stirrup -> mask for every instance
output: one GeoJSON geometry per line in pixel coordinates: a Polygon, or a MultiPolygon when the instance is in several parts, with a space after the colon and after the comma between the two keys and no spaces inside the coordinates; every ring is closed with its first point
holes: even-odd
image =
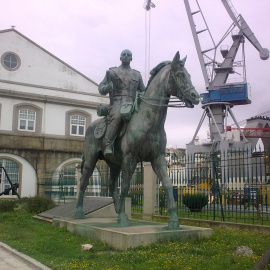
{"type": "Polygon", "coordinates": [[[113,156],[113,149],[112,145],[107,145],[104,152],[104,156],[108,158],[113,156]]]}

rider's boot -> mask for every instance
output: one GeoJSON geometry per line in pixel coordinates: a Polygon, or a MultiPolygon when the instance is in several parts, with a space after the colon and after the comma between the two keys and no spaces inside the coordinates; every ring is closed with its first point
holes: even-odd
{"type": "Polygon", "coordinates": [[[107,145],[106,143],[106,147],[104,152],[104,156],[107,158],[109,158],[113,156],[113,148],[112,143],[108,143],[107,145]]]}
{"type": "Polygon", "coordinates": [[[113,156],[113,143],[116,136],[117,131],[117,127],[116,127],[111,124],[107,127],[105,138],[106,146],[104,153],[104,156],[107,158],[109,158],[113,156]]]}

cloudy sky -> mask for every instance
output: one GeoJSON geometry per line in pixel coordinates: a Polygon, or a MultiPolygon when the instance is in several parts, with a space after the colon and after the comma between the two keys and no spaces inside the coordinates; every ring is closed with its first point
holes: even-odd
{"type": "MultiPolygon", "coordinates": [[[[179,49],[182,58],[187,55],[186,67],[191,75],[193,83],[199,93],[205,92],[204,82],[190,28],[183,0],[152,0],[157,7],[146,13],[144,7],[144,0],[1,0],[1,13],[0,30],[8,29],[12,26],[26,36],[93,80],[98,83],[103,79],[106,70],[110,67],[120,65],[119,55],[122,50],[128,48],[133,52],[132,67],[141,72],[146,84],[149,70],[162,61],[171,60],[179,49]],[[150,37],[150,50],[146,46],[146,39],[150,37]]],[[[235,106],[233,110],[235,117],[240,121],[269,110],[270,94],[270,59],[263,61],[259,58],[258,52],[247,40],[245,46],[247,74],[247,80],[252,89],[252,105],[235,106]]],[[[191,140],[196,129],[203,111],[200,104],[193,109],[182,108],[178,109],[169,108],[166,127],[168,145],[183,147],[191,140]]],[[[262,46],[270,49],[270,19],[269,15],[270,5],[270,0],[231,0],[238,13],[242,14],[262,46]]],[[[214,39],[217,44],[232,22],[220,0],[199,0],[204,15],[214,39]]],[[[199,134],[201,139],[206,138],[207,123],[199,134]]],[[[227,39],[225,45],[231,45],[231,39],[227,39]]],[[[207,47],[206,36],[202,43],[207,47]]],[[[195,0],[190,0],[191,4],[195,0]]]]}

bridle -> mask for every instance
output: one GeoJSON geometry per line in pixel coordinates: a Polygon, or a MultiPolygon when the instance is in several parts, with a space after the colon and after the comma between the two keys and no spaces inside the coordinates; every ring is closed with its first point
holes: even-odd
{"type": "MultiPolygon", "coordinates": [[[[152,106],[161,107],[165,107],[182,108],[187,107],[185,102],[184,101],[180,101],[178,97],[172,97],[166,98],[162,97],[158,99],[156,98],[148,98],[139,93],[138,96],[139,99],[148,105],[152,106]],[[168,101],[168,104],[156,104],[151,102],[156,102],[154,101],[161,102],[159,101],[164,101],[164,102],[168,101]],[[171,104],[174,103],[176,104],[171,104]]],[[[176,83],[177,91],[178,96],[181,96],[181,100],[186,94],[186,93],[190,91],[193,87],[186,87],[186,88],[182,90],[184,84],[183,80],[184,78],[184,77],[180,76],[183,78],[182,80],[181,78],[176,76],[175,74],[170,72],[166,84],[166,89],[168,88],[169,80],[170,77],[172,77],[176,83]]]]}

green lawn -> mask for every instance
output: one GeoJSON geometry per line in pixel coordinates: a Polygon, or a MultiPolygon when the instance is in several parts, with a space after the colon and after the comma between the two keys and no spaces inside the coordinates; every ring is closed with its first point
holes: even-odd
{"type": "Polygon", "coordinates": [[[46,223],[33,219],[31,214],[21,214],[17,212],[6,213],[0,212],[0,240],[14,248],[32,257],[53,269],[142,269],[230,269],[251,269],[260,258],[270,247],[270,234],[256,233],[252,233],[248,231],[238,231],[230,229],[225,229],[213,228],[213,236],[193,243],[184,243],[177,242],[138,248],[121,252],[113,250],[112,248],[99,242],[73,235],[64,229],[54,228],[50,223],[46,223]],[[253,250],[254,255],[250,257],[239,256],[233,253],[237,246],[245,245],[253,250]],[[91,243],[94,247],[90,252],[80,251],[80,245],[86,243],[91,243]]]}

